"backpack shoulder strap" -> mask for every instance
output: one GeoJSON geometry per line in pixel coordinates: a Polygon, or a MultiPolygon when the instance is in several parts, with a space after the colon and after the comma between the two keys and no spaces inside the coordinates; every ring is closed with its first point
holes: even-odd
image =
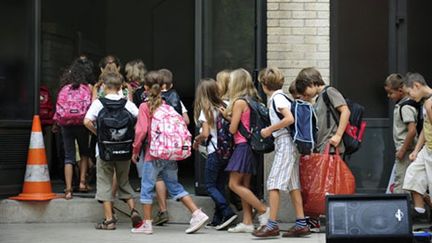
{"type": "MultiPolygon", "coordinates": [[[[274,98],[273,97],[272,104],[273,110],[275,111],[279,119],[282,120],[284,118],[282,114],[278,111],[276,107],[274,98]]],[[[289,98],[286,94],[282,93],[278,93],[278,94],[275,95],[278,95],[279,94],[283,96],[284,97],[292,104],[294,101],[289,98]]]]}
{"type": "Polygon", "coordinates": [[[322,96],[323,100],[327,107],[327,114],[330,114],[334,120],[337,124],[338,126],[339,124],[339,117],[338,117],[331,101],[327,92],[327,90],[332,86],[326,86],[324,89],[324,93],[323,91],[322,96]]]}

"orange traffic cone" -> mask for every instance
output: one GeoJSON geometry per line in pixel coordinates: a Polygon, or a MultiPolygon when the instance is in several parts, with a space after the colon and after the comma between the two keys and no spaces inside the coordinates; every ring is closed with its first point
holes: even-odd
{"type": "Polygon", "coordinates": [[[32,129],[28,154],[26,170],[24,181],[23,189],[22,193],[15,197],[11,197],[10,199],[18,200],[41,201],[50,200],[58,197],[56,194],[52,193],[52,191],[49,174],[44,143],[42,132],[40,119],[38,115],[35,115],[33,119],[32,129]]]}

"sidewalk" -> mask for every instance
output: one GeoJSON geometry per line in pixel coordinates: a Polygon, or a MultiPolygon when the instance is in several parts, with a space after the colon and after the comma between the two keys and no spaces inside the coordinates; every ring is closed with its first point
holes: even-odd
{"type": "MultiPolygon", "coordinates": [[[[224,231],[218,231],[211,229],[203,229],[196,233],[190,235],[183,233],[187,226],[186,224],[169,224],[165,226],[155,227],[153,235],[134,234],[130,233],[130,224],[125,222],[117,224],[117,229],[113,231],[105,231],[95,230],[93,224],[89,223],[65,224],[0,224],[0,243],[24,243],[28,242],[35,243],[106,243],[110,242],[123,243],[145,242],[170,243],[199,243],[204,242],[208,243],[233,242],[237,243],[250,242],[253,240],[261,240],[254,237],[250,234],[235,234],[224,231]]],[[[267,240],[269,242],[312,243],[325,243],[325,233],[315,233],[306,238],[279,238],[267,240]]],[[[282,224],[281,229],[286,229],[292,224],[282,224]]]]}

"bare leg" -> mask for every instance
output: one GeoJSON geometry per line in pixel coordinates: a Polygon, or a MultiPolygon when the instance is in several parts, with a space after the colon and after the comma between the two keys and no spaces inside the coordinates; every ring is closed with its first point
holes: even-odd
{"type": "Polygon", "coordinates": [[[412,191],[413,203],[414,201],[414,207],[421,208],[425,208],[424,202],[423,195],[419,194],[418,192],[412,191]]]}
{"type": "MultiPolygon", "coordinates": [[[[253,223],[253,219],[252,206],[246,202],[247,201],[241,199],[242,206],[243,210],[243,224],[250,225],[254,224],[253,223]]],[[[250,182],[251,176],[249,175],[244,175],[243,178],[242,182],[245,187],[250,188],[250,182]]]]}
{"type": "Polygon", "coordinates": [[[196,212],[194,211],[198,210],[198,208],[194,202],[193,201],[191,197],[192,196],[187,195],[180,199],[182,203],[186,206],[191,213],[196,212]]]}
{"type": "Polygon", "coordinates": [[[73,169],[73,165],[71,164],[65,164],[64,168],[65,180],[66,188],[65,193],[66,191],[65,197],[66,199],[70,199],[72,196],[72,185],[73,169]]]}
{"type": "Polygon", "coordinates": [[[108,201],[104,201],[103,203],[105,219],[107,221],[109,221],[113,219],[112,210],[112,202],[108,201]]]}
{"type": "Polygon", "coordinates": [[[236,172],[232,172],[230,173],[229,184],[229,188],[235,192],[242,200],[242,206],[243,204],[243,200],[249,204],[258,211],[259,214],[263,214],[266,210],[266,206],[257,198],[249,188],[244,185],[249,185],[250,179],[251,175],[247,175],[236,172]]]}
{"type": "Polygon", "coordinates": [[[269,200],[270,210],[270,214],[269,218],[274,221],[276,221],[279,208],[280,200],[280,191],[276,189],[269,191],[269,200]]]}
{"type": "Polygon", "coordinates": [[[296,217],[297,219],[301,219],[305,218],[303,208],[303,204],[300,190],[297,189],[295,190],[290,191],[291,200],[293,204],[294,210],[295,208],[296,217]]]}
{"type": "Polygon", "coordinates": [[[156,196],[159,207],[159,211],[162,212],[167,211],[167,201],[166,203],[167,195],[167,189],[163,180],[158,180],[156,183],[156,196]]]}
{"type": "Polygon", "coordinates": [[[87,190],[86,174],[87,174],[88,167],[89,161],[89,157],[85,156],[81,156],[80,165],[79,163],[80,175],[80,181],[79,188],[82,189],[87,190]]]}
{"type": "Polygon", "coordinates": [[[152,204],[143,204],[144,220],[151,220],[152,218],[152,204]]]}

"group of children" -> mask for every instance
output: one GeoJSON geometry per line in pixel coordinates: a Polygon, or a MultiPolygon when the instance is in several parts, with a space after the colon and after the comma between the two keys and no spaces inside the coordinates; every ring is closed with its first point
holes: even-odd
{"type": "MultiPolygon", "coordinates": [[[[134,126],[134,139],[132,144],[131,159],[107,161],[96,155],[97,178],[96,199],[103,203],[105,219],[95,227],[101,229],[115,229],[117,220],[113,213],[113,202],[115,194],[130,206],[133,227],[131,232],[153,234],[153,226],[165,223],[168,219],[166,208],[166,190],[173,199],[183,202],[192,215],[190,224],[185,233],[194,233],[207,224],[218,230],[227,230],[231,233],[251,233],[256,237],[274,237],[280,234],[277,217],[280,206],[280,193],[285,190],[290,194],[296,217],[296,224],[281,236],[286,237],[302,237],[319,227],[319,219],[305,214],[303,210],[299,174],[299,154],[290,134],[289,127],[296,120],[291,111],[291,101],[282,90],[285,81],[283,73],[279,69],[270,67],[260,71],[258,81],[267,97],[267,104],[271,124],[260,131],[262,138],[274,137],[275,155],[267,181],[268,196],[267,205],[257,198],[250,188],[251,179],[256,173],[258,159],[246,136],[242,135],[241,129],[251,132],[251,107],[247,99],[261,101],[251,76],[245,69],[223,70],[213,79],[203,79],[197,86],[194,105],[194,121],[201,130],[191,143],[194,150],[204,146],[206,154],[205,178],[207,191],[216,205],[212,220],[196,205],[189,194],[178,181],[178,167],[176,161],[155,157],[149,152],[153,114],[164,105],[169,105],[182,117],[185,124],[189,124],[189,118],[180,97],[173,87],[171,71],[165,69],[127,76],[130,82],[125,82],[117,59],[109,55],[105,60],[98,83],[91,87],[77,75],[70,78],[76,81],[75,87],[83,85],[93,92],[94,99],[85,115],[84,124],[94,135],[99,133],[96,122],[107,101],[116,103],[124,99],[123,106],[137,120],[134,126]],[[132,189],[128,177],[131,160],[136,163],[141,181],[140,201],[143,206],[143,220],[135,208],[132,189]],[[241,198],[243,213],[241,222],[234,225],[238,217],[225,196],[226,185],[241,198]],[[217,136],[232,137],[233,147],[229,157],[221,153],[222,142],[217,136]],[[157,193],[160,209],[154,222],[152,215],[152,202],[157,193]],[[254,212],[258,216],[259,225],[256,229],[253,223],[254,212]],[[224,131],[223,122],[228,124],[224,131]]],[[[395,101],[393,136],[396,148],[396,177],[395,192],[400,193],[408,191],[412,193],[416,213],[425,213],[424,203],[432,204],[426,194],[432,183],[432,169],[429,164],[432,157],[432,90],[419,73],[409,73],[404,77],[399,74],[392,74],[385,80],[385,88],[389,98],[395,101]]],[[[350,111],[344,98],[338,90],[325,84],[318,70],[314,68],[303,68],[289,87],[293,98],[309,102],[313,105],[317,121],[317,131],[316,152],[322,152],[328,144],[344,153],[342,138],[350,116],[350,111]],[[334,109],[339,116],[337,120],[328,118],[328,109],[334,109]],[[329,98],[331,106],[324,99],[324,93],[329,98]]],[[[79,131],[69,131],[69,126],[63,126],[62,130],[69,142],[76,139],[81,145],[79,131]]],[[[67,164],[73,164],[75,160],[72,154],[66,156],[67,164]]],[[[133,65],[143,66],[139,61],[130,65],[128,70],[133,70],[133,65]]],[[[89,153],[80,147],[80,152],[85,157],[89,153]]],[[[71,191],[68,183],[66,193],[71,191]]]]}
{"type": "Polygon", "coordinates": [[[428,85],[422,75],[418,73],[408,73],[404,76],[397,74],[392,74],[387,77],[384,87],[387,93],[388,98],[395,102],[393,117],[393,135],[396,152],[395,170],[396,171],[393,193],[403,193],[410,192],[413,199],[415,214],[419,216],[424,215],[426,211],[425,207],[425,203],[432,207],[431,200],[427,193],[432,187],[431,161],[432,155],[432,99],[432,90],[428,85]]]}

